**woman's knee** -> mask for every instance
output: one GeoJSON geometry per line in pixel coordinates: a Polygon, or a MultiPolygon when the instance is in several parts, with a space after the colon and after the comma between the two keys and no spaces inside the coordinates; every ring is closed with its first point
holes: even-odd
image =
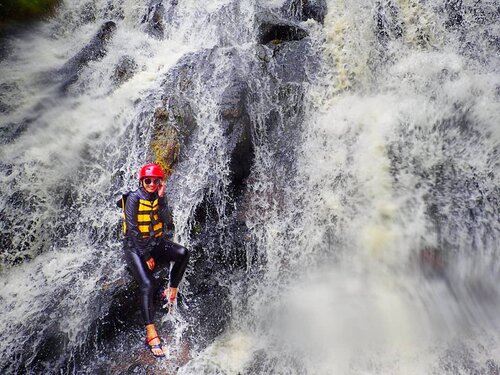
{"type": "Polygon", "coordinates": [[[183,261],[186,262],[188,261],[191,255],[191,251],[184,247],[181,247],[180,250],[180,255],[183,261]]]}
{"type": "Polygon", "coordinates": [[[153,281],[149,279],[144,279],[146,280],[141,280],[139,283],[139,288],[141,292],[142,293],[148,295],[153,293],[154,289],[153,281]]]}

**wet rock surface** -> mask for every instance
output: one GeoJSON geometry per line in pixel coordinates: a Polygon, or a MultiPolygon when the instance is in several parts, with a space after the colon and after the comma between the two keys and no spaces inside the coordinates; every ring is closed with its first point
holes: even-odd
{"type": "Polygon", "coordinates": [[[152,0],[149,4],[147,12],[144,16],[142,22],[145,26],[145,29],[148,34],[159,39],[163,39],[164,37],[165,28],[164,21],[166,12],[165,7],[162,0],[152,0]]]}
{"type": "Polygon", "coordinates": [[[106,21],[100,28],[88,45],[86,46],[65,64],[61,70],[57,74],[57,76],[63,76],[63,82],[60,89],[62,93],[66,93],[72,84],[73,84],[78,80],[80,71],[82,68],[92,61],[97,61],[103,58],[107,54],[106,46],[112,37],[117,27],[115,21],[106,21]]]}
{"type": "Polygon", "coordinates": [[[135,74],[138,69],[138,65],[137,64],[132,57],[128,56],[122,56],[119,61],[115,69],[111,78],[114,84],[118,86],[129,80],[135,74]]]}
{"type": "MultiPolygon", "coordinates": [[[[282,40],[279,45],[263,46],[257,45],[249,51],[242,51],[236,48],[202,50],[186,56],[168,73],[163,82],[162,87],[164,93],[153,115],[154,135],[152,141],[153,153],[158,161],[174,172],[169,181],[169,190],[181,189],[174,169],[187,155],[192,136],[202,124],[198,123],[197,82],[208,82],[222,55],[229,64],[225,68],[227,83],[217,99],[218,117],[226,139],[226,146],[230,156],[231,186],[230,199],[237,203],[227,208],[226,215],[231,218],[227,231],[226,242],[220,244],[213,213],[214,207],[208,195],[198,207],[195,214],[198,225],[193,235],[194,243],[193,256],[186,280],[188,284],[187,295],[180,298],[181,306],[184,302],[188,308],[180,308],[179,312],[189,323],[180,347],[189,348],[191,340],[196,340],[198,349],[210,343],[223,332],[231,317],[231,305],[227,288],[217,280],[226,279],[236,270],[245,269],[247,260],[244,249],[249,235],[245,223],[245,214],[247,198],[246,184],[251,175],[254,159],[254,141],[255,126],[265,126],[279,164],[293,172],[294,142],[289,141],[298,135],[303,114],[301,108],[303,97],[302,83],[309,81],[312,72],[318,66],[317,57],[311,53],[308,37],[304,34],[297,40],[282,40]],[[263,115],[264,124],[256,122],[254,100],[264,94],[256,82],[266,82],[264,95],[268,95],[269,107],[263,115]]],[[[107,331],[111,336],[118,335],[124,324],[137,324],[138,304],[134,313],[130,306],[130,291],[134,289],[134,282],[129,280],[115,292],[105,327],[116,327],[107,331]],[[129,314],[136,317],[134,322],[129,314]]],[[[143,348],[137,348],[133,356],[124,361],[120,360],[116,371],[156,371],[148,358],[142,358],[143,348]]],[[[159,330],[168,331],[168,326],[160,325],[159,330]]],[[[101,337],[107,336],[103,330],[101,337]]]]}
{"type": "Polygon", "coordinates": [[[308,35],[306,31],[302,28],[294,24],[265,22],[260,25],[259,33],[260,35],[260,43],[265,44],[272,42],[276,44],[286,41],[300,40],[304,38],[308,35]]]}
{"type": "MultiPolygon", "coordinates": [[[[137,295],[137,285],[125,268],[120,279],[108,282],[104,279],[98,284],[93,322],[82,347],[74,350],[77,354],[69,367],[109,373],[173,373],[189,360],[195,341],[197,350],[201,350],[225,330],[232,314],[229,288],[219,280],[228,280],[234,272],[246,269],[247,259],[245,251],[249,238],[245,217],[248,201],[247,183],[251,178],[255,160],[255,132],[264,132],[276,158],[276,164],[293,173],[295,148],[293,140],[298,136],[302,119],[303,83],[309,81],[318,65],[318,58],[312,52],[306,30],[297,24],[297,20],[287,20],[280,16],[279,21],[270,16],[260,26],[261,39],[248,48],[231,47],[202,50],[186,55],[167,73],[162,82],[160,99],[155,95],[154,113],[145,113],[153,129],[150,150],[153,159],[161,163],[168,172],[173,174],[169,181],[169,190],[182,190],[175,168],[186,157],[194,135],[200,126],[198,84],[213,81],[214,72],[223,64],[224,70],[221,75],[225,84],[215,99],[217,120],[224,134],[230,170],[229,204],[224,214],[229,218],[224,243],[217,234],[219,230],[212,199],[208,194],[195,211],[196,228],[193,228],[193,256],[185,280],[187,289],[180,294],[177,314],[188,323],[180,344],[170,335],[177,328],[172,321],[159,322],[163,313],[158,309],[158,330],[172,351],[168,363],[156,361],[143,344],[143,325],[137,295]],[[108,354],[113,363],[101,363],[103,352],[108,354]],[[257,114],[257,108],[262,108],[260,102],[268,103],[263,112],[257,114]]],[[[107,45],[118,27],[112,20],[103,24],[89,44],[68,61],[55,75],[62,95],[70,93],[81,72],[90,62],[102,59],[107,53],[107,45]]],[[[59,327],[53,326],[42,339],[44,350],[40,351],[36,360],[40,365],[39,370],[44,371],[46,363],[54,363],[65,357],[68,341],[59,327]]],[[[165,2],[152,0],[144,21],[147,32],[155,38],[164,38],[165,2]]],[[[124,55],[112,72],[111,80],[117,87],[130,79],[139,67],[131,57],[124,55]]],[[[167,8],[172,12],[176,3],[172,1],[167,8]]],[[[165,270],[156,276],[161,279],[166,277],[165,270]]]]}
{"type": "Polygon", "coordinates": [[[2,32],[6,27],[19,26],[41,20],[52,15],[61,1],[57,0],[22,1],[18,0],[4,0],[0,5],[1,6],[0,19],[0,38],[2,32]]]}
{"type": "Polygon", "coordinates": [[[320,23],[323,23],[327,10],[326,0],[286,0],[284,4],[281,9],[284,14],[290,18],[301,21],[305,21],[309,19],[313,19],[320,23]]]}

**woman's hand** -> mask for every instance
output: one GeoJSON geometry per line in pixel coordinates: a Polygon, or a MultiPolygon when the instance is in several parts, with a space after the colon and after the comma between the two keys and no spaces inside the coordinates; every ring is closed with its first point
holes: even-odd
{"type": "Polygon", "coordinates": [[[160,187],[158,191],[158,195],[161,199],[164,196],[166,187],[165,181],[162,181],[160,187]]]}
{"type": "Polygon", "coordinates": [[[150,257],[146,262],[146,264],[151,271],[153,270],[155,266],[155,262],[153,257],[150,257]]]}

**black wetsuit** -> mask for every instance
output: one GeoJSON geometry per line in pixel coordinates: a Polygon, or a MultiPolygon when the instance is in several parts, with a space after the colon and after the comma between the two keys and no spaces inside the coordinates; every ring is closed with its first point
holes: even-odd
{"type": "Polygon", "coordinates": [[[157,193],[148,193],[141,186],[139,189],[130,193],[127,198],[124,211],[126,224],[126,230],[124,243],[125,257],[127,264],[139,286],[141,308],[146,325],[153,323],[154,315],[154,308],[153,301],[157,286],[154,278],[145,261],[153,257],[157,266],[160,267],[170,266],[170,261],[174,262],[173,266],[170,271],[170,275],[169,286],[177,288],[182,278],[187,266],[190,254],[188,250],[182,246],[166,239],[162,237],[156,237],[144,238],[138,227],[138,216],[139,200],[147,200],[151,202],[158,198],[159,200],[159,213],[160,219],[163,223],[164,229],[172,224],[171,215],[167,203],[166,198],[159,198],[157,193]]]}

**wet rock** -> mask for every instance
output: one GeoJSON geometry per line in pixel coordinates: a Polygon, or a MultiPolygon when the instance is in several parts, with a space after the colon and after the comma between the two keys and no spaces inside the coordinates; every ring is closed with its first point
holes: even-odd
{"type": "MultiPolygon", "coordinates": [[[[155,299],[156,310],[155,317],[156,326],[170,353],[169,361],[174,366],[171,373],[190,359],[189,352],[191,348],[191,342],[196,342],[198,348],[202,348],[210,342],[226,328],[231,312],[228,291],[227,287],[221,285],[213,276],[215,272],[221,272],[221,269],[217,269],[205,259],[197,258],[188,266],[194,271],[186,275],[186,281],[189,285],[189,296],[184,296],[182,289],[178,297],[178,305],[175,314],[188,323],[188,327],[180,343],[171,335],[175,329],[176,319],[163,319],[166,312],[160,305],[159,297],[155,299]]],[[[138,296],[138,285],[126,270],[120,279],[109,282],[105,280],[99,283],[100,293],[99,299],[95,302],[97,306],[103,306],[102,311],[98,311],[99,318],[91,329],[89,337],[93,337],[96,343],[104,342],[111,347],[111,366],[117,374],[134,368],[139,374],[148,369],[147,373],[166,373],[156,366],[157,363],[143,344],[143,325],[138,296]]],[[[82,364],[89,363],[89,358],[99,361],[99,354],[92,345],[81,359],[82,364]]],[[[154,274],[157,280],[167,280],[167,272],[165,268],[154,274]]],[[[109,358],[102,366],[110,366],[109,358]]]]}
{"type": "Polygon", "coordinates": [[[4,0],[0,5],[2,11],[0,13],[0,31],[5,27],[16,23],[19,24],[40,20],[44,18],[52,15],[57,7],[62,2],[59,0],[46,0],[32,1],[10,0],[4,0]]]}
{"type": "Polygon", "coordinates": [[[307,2],[303,1],[287,1],[278,11],[271,12],[266,8],[258,9],[256,13],[256,22],[258,34],[258,41],[262,44],[277,44],[289,41],[295,41],[300,40],[308,36],[308,32],[300,22],[309,18],[304,15],[303,8],[307,2]]]}
{"type": "Polygon", "coordinates": [[[197,125],[191,101],[192,96],[192,87],[190,79],[192,68],[190,64],[190,58],[183,60],[169,75],[163,84],[165,91],[170,94],[162,98],[159,105],[155,110],[153,117],[153,136],[150,145],[151,152],[155,161],[162,166],[168,176],[171,174],[179,158],[181,152],[189,142],[192,133],[197,125]]]}
{"type": "MultiPolygon", "coordinates": [[[[313,54],[308,37],[299,40],[270,46],[259,45],[248,54],[237,49],[225,49],[224,53],[229,57],[227,73],[229,81],[217,102],[220,119],[226,141],[227,152],[230,154],[231,186],[234,201],[238,201],[246,189],[246,181],[250,174],[254,161],[254,142],[253,135],[255,123],[252,104],[262,93],[258,91],[260,86],[251,87],[252,77],[260,77],[267,85],[269,107],[263,110],[268,114],[262,117],[268,130],[267,135],[279,162],[292,168],[294,151],[293,139],[299,133],[302,113],[301,106],[303,95],[302,83],[310,80],[310,76],[319,68],[318,57],[313,54]],[[241,70],[240,66],[247,66],[246,70],[241,70]],[[253,62],[248,64],[245,59],[253,62]]],[[[173,143],[179,145],[180,151],[169,152],[159,161],[168,160],[169,168],[173,167],[171,154],[176,154],[181,160],[183,151],[190,143],[190,135],[197,126],[195,109],[198,105],[192,102],[192,98],[196,95],[194,82],[209,80],[220,56],[221,50],[216,49],[201,51],[184,57],[169,74],[163,85],[164,92],[168,93],[162,100],[162,106],[155,111],[154,120],[155,129],[162,129],[156,133],[162,139],[166,133],[177,139],[173,143]],[[174,129],[176,134],[172,134],[169,128],[174,129]]],[[[208,225],[205,216],[210,216],[211,208],[210,202],[205,202],[206,207],[200,208],[198,221],[203,228],[208,225]]],[[[238,226],[234,230],[239,234],[233,238],[245,238],[245,229],[238,226]]],[[[211,240],[207,239],[202,246],[206,247],[211,240]]],[[[160,147],[164,152],[173,147],[160,147]]],[[[171,182],[174,186],[176,179],[173,175],[171,182]]],[[[164,146],[170,142],[161,142],[164,146]]],[[[240,263],[235,256],[235,263],[240,263]]],[[[238,218],[243,216],[235,213],[238,218]]],[[[157,142],[154,136],[153,143],[157,142]]]]}
{"type": "Polygon", "coordinates": [[[302,28],[296,25],[282,21],[281,23],[265,22],[261,23],[259,30],[259,42],[262,44],[267,44],[272,42],[276,44],[281,43],[287,41],[300,40],[308,36],[308,33],[302,28]]]}
{"type": "Polygon", "coordinates": [[[38,363],[42,363],[51,358],[58,357],[62,355],[66,349],[67,345],[69,341],[67,334],[61,332],[58,324],[54,322],[51,322],[49,328],[44,330],[42,338],[40,335],[37,338],[45,343],[40,346],[40,350],[37,354],[33,362],[38,363]]]}
{"type": "Polygon", "coordinates": [[[17,374],[40,373],[48,373],[47,361],[55,357],[58,357],[65,353],[68,341],[67,335],[61,332],[58,324],[49,320],[46,325],[38,328],[37,332],[33,331],[29,333],[30,339],[26,341],[23,347],[23,351],[16,353],[8,358],[2,358],[0,365],[0,372],[3,374],[17,374]],[[29,371],[25,370],[29,367],[29,371]]]}
{"type": "Polygon", "coordinates": [[[163,0],[152,0],[149,5],[147,12],[142,19],[142,23],[145,24],[145,31],[150,35],[158,39],[164,39],[165,28],[164,21],[166,12],[163,4],[163,0]]]}
{"type": "Polygon", "coordinates": [[[96,15],[98,11],[95,3],[92,2],[88,2],[82,6],[80,13],[80,21],[85,24],[87,24],[92,23],[96,21],[96,15]]]}
{"type": "Polygon", "coordinates": [[[261,61],[265,63],[269,63],[272,59],[273,55],[273,53],[272,49],[271,49],[266,46],[258,45],[256,51],[256,55],[261,61]]]}
{"type": "Polygon", "coordinates": [[[101,26],[101,27],[88,45],[83,48],[83,49],[67,62],[57,74],[58,76],[62,76],[64,82],[61,86],[61,92],[66,93],[71,85],[75,83],[78,80],[81,69],[87,65],[91,61],[97,61],[103,58],[107,54],[106,46],[112,37],[116,29],[116,23],[112,21],[108,21],[101,26]]]}
{"type": "Polygon", "coordinates": [[[220,105],[220,109],[222,117],[227,120],[231,120],[241,118],[243,113],[245,110],[245,104],[244,104],[246,93],[248,88],[244,81],[240,77],[236,77],[231,83],[225,90],[222,96],[220,105]]]}
{"type": "Polygon", "coordinates": [[[110,40],[114,33],[116,29],[116,23],[112,21],[106,21],[100,28],[89,44],[82,49],[78,54],[68,61],[67,65],[78,68],[80,68],[86,64],[91,61],[95,61],[103,58],[106,54],[106,45],[110,40]]]}
{"type": "Polygon", "coordinates": [[[323,23],[327,10],[326,0],[287,0],[283,5],[280,10],[284,17],[295,20],[301,21],[305,21],[309,19],[313,19],[320,23],[323,23]]]}
{"type": "Polygon", "coordinates": [[[138,68],[137,64],[133,58],[129,56],[122,56],[119,61],[115,69],[111,78],[114,84],[118,86],[129,80],[136,72],[138,68]]]}
{"type": "Polygon", "coordinates": [[[239,190],[243,185],[245,180],[248,176],[254,159],[254,151],[253,140],[251,132],[251,124],[249,115],[247,111],[246,102],[248,91],[248,86],[245,82],[242,77],[235,77],[232,83],[227,87],[222,96],[220,106],[222,121],[229,148],[231,150],[230,163],[230,167],[232,174],[232,182],[234,189],[239,190]]]}
{"type": "Polygon", "coordinates": [[[20,88],[16,82],[4,82],[0,84],[0,114],[9,114],[18,107],[22,96],[20,88]]]}
{"type": "MultiPolygon", "coordinates": [[[[247,183],[251,176],[255,155],[253,134],[257,131],[256,126],[265,126],[258,131],[265,133],[272,152],[276,154],[276,164],[286,166],[292,175],[295,152],[292,139],[299,134],[303,113],[302,109],[303,93],[302,83],[309,81],[312,73],[317,67],[317,57],[313,53],[305,31],[290,23],[282,30],[273,26],[269,30],[273,37],[283,38],[287,42],[274,45],[256,45],[253,50],[245,51],[235,48],[203,50],[184,56],[172,70],[163,78],[161,99],[154,97],[154,113],[150,114],[153,125],[153,135],[150,147],[154,159],[164,164],[166,170],[173,170],[192,142],[191,137],[198,127],[199,89],[200,82],[212,82],[215,68],[220,66],[220,59],[224,57],[224,89],[217,92],[215,97],[217,114],[226,140],[226,149],[230,156],[231,183],[230,198],[235,204],[228,205],[226,214],[230,223],[224,230],[229,234],[222,244],[220,238],[215,204],[210,196],[206,196],[195,212],[192,240],[194,254],[186,280],[188,284],[185,315],[189,323],[186,339],[195,341],[199,347],[210,344],[226,328],[232,313],[228,288],[217,280],[225,280],[234,270],[245,269],[247,260],[245,251],[249,236],[248,229],[245,224],[245,210],[248,202],[247,183]],[[267,105],[260,109],[263,123],[256,121],[255,100],[265,95],[267,105]],[[265,87],[259,86],[258,82],[265,82],[265,87]]],[[[126,293],[116,291],[114,297],[115,301],[109,311],[108,325],[112,336],[124,321],[130,323],[133,315],[137,317],[138,311],[126,310],[127,300],[126,293]]],[[[141,359],[129,359],[121,363],[127,371],[143,371],[148,365],[141,359]]],[[[169,189],[182,189],[175,174],[169,179],[169,189]]]]}
{"type": "Polygon", "coordinates": [[[445,253],[440,248],[429,246],[422,248],[419,252],[419,265],[422,272],[427,278],[445,277],[446,265],[447,267],[445,253]]]}
{"type": "Polygon", "coordinates": [[[380,44],[385,47],[388,41],[400,38],[403,34],[403,25],[400,19],[399,9],[393,1],[389,0],[384,2],[377,2],[376,5],[376,13],[375,13],[377,29],[377,38],[380,44]]]}
{"type": "Polygon", "coordinates": [[[303,15],[302,20],[313,19],[322,24],[323,24],[327,11],[327,7],[326,0],[306,0],[302,1],[303,5],[303,15]]]}
{"type": "Polygon", "coordinates": [[[30,118],[21,121],[17,123],[8,123],[0,128],[0,144],[7,144],[11,142],[17,138],[25,132],[33,121],[34,120],[30,118]]]}
{"type": "Polygon", "coordinates": [[[215,339],[226,327],[231,315],[231,305],[227,286],[221,285],[214,276],[216,274],[228,274],[221,265],[218,266],[204,258],[199,257],[192,265],[194,270],[193,277],[189,280],[190,285],[189,290],[191,294],[188,302],[190,314],[190,324],[188,336],[197,338],[197,342],[203,345],[207,345],[215,339]]]}
{"type": "Polygon", "coordinates": [[[269,66],[270,71],[280,82],[293,83],[300,83],[310,81],[311,77],[308,74],[314,74],[320,66],[316,55],[315,56],[308,39],[304,39],[299,41],[294,41],[287,43],[272,46],[274,57],[269,66]]]}
{"type": "Polygon", "coordinates": [[[0,113],[4,114],[8,114],[12,110],[10,106],[4,103],[0,102],[0,113]]]}
{"type": "Polygon", "coordinates": [[[463,6],[463,0],[446,0],[444,6],[444,12],[448,15],[448,19],[445,24],[447,28],[452,28],[461,26],[464,17],[463,15],[464,11],[463,6]]]}
{"type": "Polygon", "coordinates": [[[146,13],[141,21],[145,26],[145,31],[151,36],[158,39],[163,39],[168,36],[164,33],[169,29],[164,26],[175,22],[175,19],[178,0],[151,0],[146,13]]]}
{"type": "Polygon", "coordinates": [[[154,159],[161,166],[164,171],[166,176],[170,176],[177,161],[181,147],[177,130],[171,126],[158,126],[158,121],[159,113],[163,114],[167,116],[166,110],[163,108],[158,108],[155,112],[155,126],[153,136],[150,147],[154,155],[154,159]]]}

